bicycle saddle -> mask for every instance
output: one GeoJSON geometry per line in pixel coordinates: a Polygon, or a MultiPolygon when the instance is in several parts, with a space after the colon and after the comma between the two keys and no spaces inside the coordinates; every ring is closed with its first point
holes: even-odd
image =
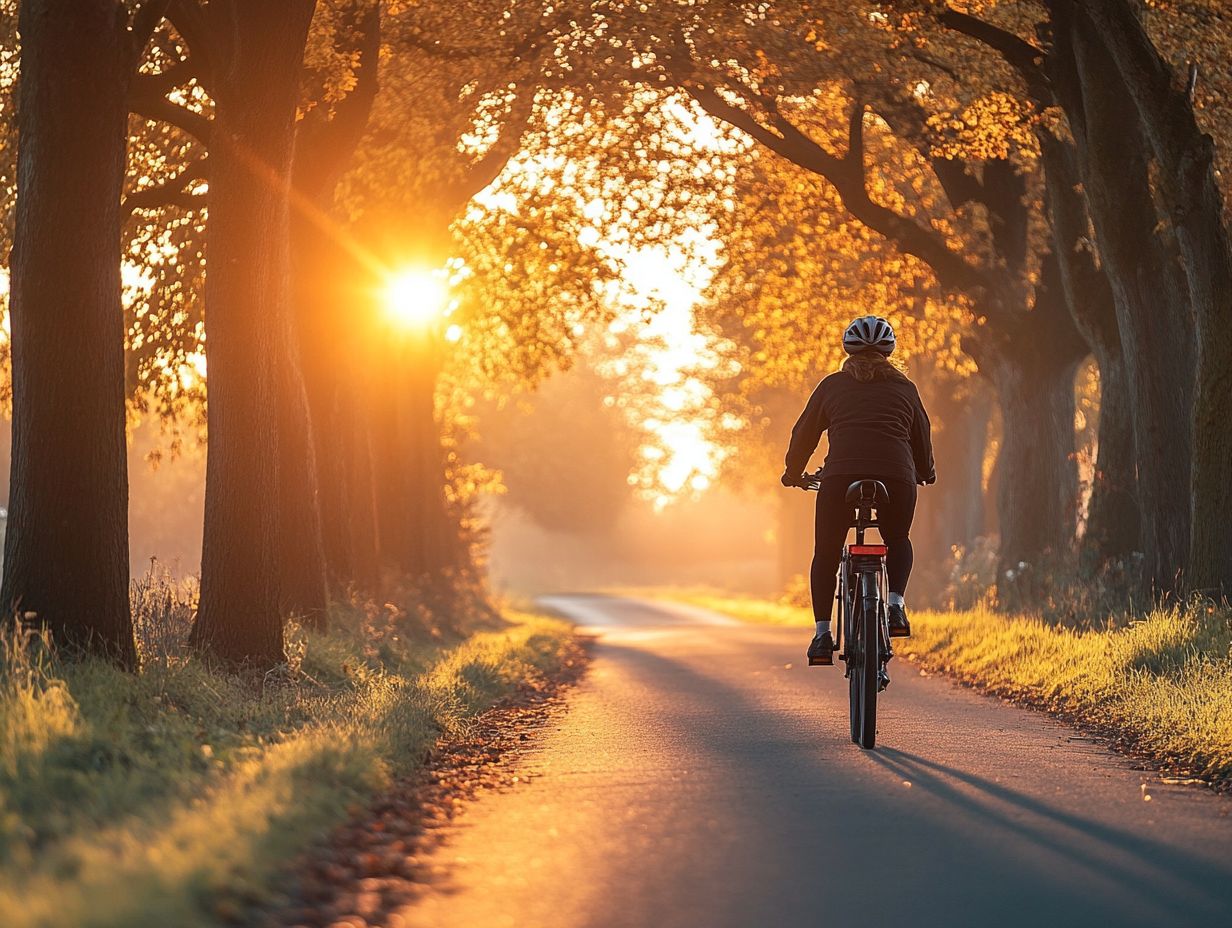
{"type": "Polygon", "coordinates": [[[852,506],[869,507],[876,507],[888,501],[888,492],[884,483],[878,480],[864,479],[851,483],[846,494],[846,502],[852,506]]]}

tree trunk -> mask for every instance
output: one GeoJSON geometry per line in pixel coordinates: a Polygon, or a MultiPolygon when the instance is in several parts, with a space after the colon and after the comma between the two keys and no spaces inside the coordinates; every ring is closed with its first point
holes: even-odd
{"type": "Polygon", "coordinates": [[[280,613],[297,617],[309,627],[320,629],[325,627],[328,600],[314,437],[305,388],[298,363],[298,339],[293,331],[287,331],[285,338],[278,386],[279,438],[278,478],[279,496],[278,548],[279,552],[280,613]]]}
{"type": "MultiPolygon", "coordinates": [[[[1190,531],[1190,494],[1194,345],[1185,284],[1167,240],[1161,234],[1151,190],[1146,143],[1140,131],[1137,115],[1112,62],[1088,23],[1078,16],[1071,32],[1080,104],[1070,103],[1083,167],[1083,182],[1102,257],[1114,295],[1128,384],[1133,398],[1134,458],[1138,465],[1138,492],[1146,575],[1158,592],[1171,591],[1187,560],[1190,531]]],[[[1065,51],[1065,35],[1061,35],[1057,51],[1065,51]]],[[[1102,389],[1101,398],[1112,390],[1102,389]]]]}
{"type": "Polygon", "coordinates": [[[1001,575],[1023,563],[1037,566],[1049,555],[1059,556],[1070,550],[1075,537],[1077,508],[1077,472],[1075,458],[1075,376],[1079,364],[1088,356],[1088,348],[1073,325],[1064,297],[1057,258],[1051,254],[1045,256],[1032,310],[1019,315],[1016,331],[990,334],[984,340],[965,340],[982,373],[995,385],[1001,416],[1001,444],[997,467],[997,503],[1000,538],[999,558],[1001,575]]]}
{"type": "Polygon", "coordinates": [[[1220,595],[1232,590],[1232,486],[1228,476],[1232,450],[1232,416],[1228,416],[1228,398],[1232,393],[1232,252],[1224,219],[1224,205],[1213,158],[1214,141],[1196,123],[1193,100],[1180,86],[1166,60],[1158,53],[1133,9],[1125,0],[1100,0],[1082,7],[1091,18],[1094,34],[1107,49],[1139,115],[1143,133],[1155,157],[1157,187],[1176,236],[1197,335],[1197,373],[1192,405],[1193,451],[1190,503],[1192,522],[1186,586],[1220,595]]]}
{"type": "Polygon", "coordinates": [[[388,363],[372,400],[378,414],[373,436],[375,493],[382,563],[398,575],[414,578],[437,571],[454,562],[452,547],[457,532],[451,532],[444,497],[444,470],[439,427],[434,411],[436,379],[434,362],[428,357],[436,346],[419,344],[394,346],[386,358],[388,363]]]}
{"type": "Polygon", "coordinates": [[[1045,130],[1039,133],[1046,186],[1045,197],[1066,301],[1075,324],[1095,356],[1100,375],[1100,406],[1095,467],[1082,548],[1088,560],[1098,563],[1126,558],[1139,548],[1140,528],[1133,412],[1118,319],[1116,298],[1106,273],[1095,262],[1091,250],[1083,245],[1088,233],[1088,212],[1079,189],[1080,177],[1074,149],[1045,130]]]}
{"type": "Polygon", "coordinates": [[[983,470],[993,406],[992,398],[985,391],[971,390],[968,385],[960,414],[946,440],[945,461],[947,470],[951,472],[952,487],[947,490],[947,503],[944,510],[951,525],[948,531],[949,542],[969,549],[983,533],[986,520],[983,490],[983,470]]]}
{"type": "Polygon", "coordinates": [[[285,365],[289,284],[288,198],[299,75],[314,0],[212,0],[207,9],[214,53],[219,55],[211,147],[210,210],[207,242],[209,267],[206,281],[209,436],[200,605],[191,643],[231,663],[268,667],[284,660],[279,588],[279,381],[285,365]]]}
{"type": "Polygon", "coordinates": [[[375,431],[369,408],[355,384],[345,390],[346,403],[343,408],[350,408],[352,415],[348,430],[343,432],[349,439],[344,451],[348,456],[347,472],[348,476],[347,495],[349,514],[346,521],[352,568],[351,578],[361,589],[374,592],[379,589],[381,578],[381,557],[374,464],[376,455],[373,436],[375,431]]]}
{"type": "Polygon", "coordinates": [[[1100,390],[1096,456],[1092,486],[1082,547],[1096,563],[1129,557],[1137,550],[1141,525],[1135,478],[1136,455],[1131,390],[1123,359],[1116,353],[1096,351],[1100,390]]]}
{"type": "MultiPolygon", "coordinates": [[[[354,577],[349,525],[349,495],[352,478],[349,472],[353,423],[344,418],[345,378],[353,373],[354,361],[347,337],[335,338],[332,348],[320,335],[323,327],[303,318],[304,306],[315,298],[305,292],[307,288],[300,285],[297,301],[303,355],[304,384],[312,428],[314,454],[317,467],[318,506],[323,554],[329,586],[336,593],[341,592],[354,577]]],[[[336,304],[330,316],[335,327],[340,323],[336,304]]]]}
{"type": "Polygon", "coordinates": [[[88,648],[130,668],[137,664],[129,604],[123,317],[121,305],[121,199],[127,136],[127,90],[134,60],[124,7],[113,0],[30,0],[22,5],[16,224],[13,251],[11,309],[13,398],[12,482],[0,602],[5,613],[34,611],[61,644],[88,648]]]}
{"type": "MultiPolygon", "coordinates": [[[[329,589],[337,596],[343,596],[356,578],[349,524],[353,478],[350,469],[354,410],[343,410],[358,372],[357,330],[370,324],[371,301],[361,296],[356,284],[370,276],[370,270],[338,241],[336,220],[331,216],[334,191],[363,136],[378,87],[381,3],[370,3],[345,10],[343,24],[359,55],[353,89],[327,113],[320,107],[299,125],[293,179],[298,207],[292,217],[294,336],[299,352],[316,468],[316,511],[320,527],[321,553],[329,589]]],[[[311,592],[316,595],[314,568],[311,592]]]]}
{"type": "MultiPolygon", "coordinates": [[[[431,574],[458,563],[458,527],[452,525],[446,504],[444,456],[440,427],[435,410],[438,365],[433,360],[425,358],[412,364],[401,416],[401,445],[404,462],[403,478],[406,483],[408,543],[406,569],[411,576],[431,574]]],[[[426,346],[429,353],[439,352],[439,345],[426,346]]]]}
{"type": "Polygon", "coordinates": [[[409,560],[410,532],[408,522],[410,507],[404,470],[408,465],[403,455],[401,413],[403,360],[398,346],[392,338],[376,350],[378,373],[370,379],[366,398],[371,426],[370,446],[372,454],[372,486],[381,566],[383,570],[404,573],[409,560]]]}
{"type": "Polygon", "coordinates": [[[1021,562],[1037,566],[1049,555],[1059,555],[1068,550],[1073,541],[1076,522],[1077,476],[1074,459],[1074,379],[1081,357],[1040,357],[1007,352],[999,358],[989,374],[996,387],[1003,423],[1002,445],[999,453],[998,518],[1000,529],[1000,570],[1015,569],[1021,562]]]}
{"type": "Polygon", "coordinates": [[[968,548],[983,531],[983,463],[992,406],[986,390],[972,389],[970,383],[921,364],[913,373],[933,425],[933,443],[939,478],[936,485],[922,490],[912,534],[915,544],[915,565],[912,576],[912,601],[939,603],[953,563],[952,554],[955,546],[968,548]]]}
{"type": "Polygon", "coordinates": [[[323,553],[329,589],[337,596],[343,595],[363,570],[357,559],[351,521],[355,518],[371,518],[371,512],[362,517],[355,507],[365,505],[354,498],[356,481],[360,479],[354,471],[357,450],[366,454],[366,434],[357,449],[357,430],[368,420],[358,398],[361,388],[371,377],[360,367],[360,358],[366,356],[364,333],[372,326],[372,301],[361,294],[370,271],[349,256],[320,228],[317,215],[296,215],[293,224],[295,326],[301,351],[303,380],[311,422],[318,491],[317,495],[323,553]]]}

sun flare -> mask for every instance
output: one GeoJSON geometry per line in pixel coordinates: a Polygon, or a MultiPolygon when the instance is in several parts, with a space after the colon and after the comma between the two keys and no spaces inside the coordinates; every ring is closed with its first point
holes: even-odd
{"type": "Polygon", "coordinates": [[[450,301],[449,283],[443,271],[419,269],[409,269],[397,273],[390,278],[385,288],[384,299],[386,310],[391,319],[403,327],[412,330],[425,330],[447,314],[450,301]]]}

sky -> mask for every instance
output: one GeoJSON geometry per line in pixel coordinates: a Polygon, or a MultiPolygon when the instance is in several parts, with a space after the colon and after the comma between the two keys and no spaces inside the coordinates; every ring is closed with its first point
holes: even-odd
{"type": "Polygon", "coordinates": [[[639,340],[634,352],[641,355],[634,369],[656,388],[648,400],[628,407],[635,422],[648,432],[648,440],[642,451],[641,472],[630,477],[659,510],[676,498],[707,489],[715,478],[722,459],[722,450],[707,438],[707,407],[710,391],[690,370],[715,363],[706,336],[696,330],[694,310],[712,273],[713,249],[702,251],[703,258],[690,258],[699,252],[693,249],[654,247],[642,249],[625,257],[626,283],[630,288],[625,309],[610,326],[614,334],[633,329],[639,340]],[[662,300],[662,308],[647,320],[641,308],[652,299],[662,300]]]}

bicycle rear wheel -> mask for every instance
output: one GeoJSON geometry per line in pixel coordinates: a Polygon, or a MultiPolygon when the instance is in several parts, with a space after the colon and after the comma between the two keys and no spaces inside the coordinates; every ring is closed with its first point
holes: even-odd
{"type": "MultiPolygon", "coordinates": [[[[848,657],[851,740],[866,749],[875,748],[879,673],[878,598],[875,594],[856,596],[851,627],[852,635],[847,651],[848,657]]],[[[866,587],[875,582],[874,575],[865,574],[860,577],[861,593],[867,593],[866,587]]]]}

